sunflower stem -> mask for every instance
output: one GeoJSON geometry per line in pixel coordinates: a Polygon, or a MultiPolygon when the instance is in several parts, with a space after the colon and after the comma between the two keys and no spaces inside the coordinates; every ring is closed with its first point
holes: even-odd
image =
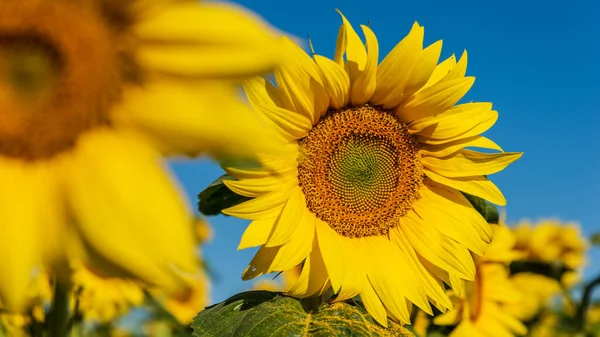
{"type": "Polygon", "coordinates": [[[51,310],[49,314],[49,321],[50,337],[66,337],[68,333],[69,307],[69,287],[65,284],[58,280],[55,283],[53,302],[51,310]]]}
{"type": "Polygon", "coordinates": [[[592,293],[595,287],[600,285],[600,276],[593,280],[585,287],[581,302],[577,310],[575,318],[578,330],[581,331],[585,328],[587,316],[587,312],[591,302],[592,293]]]}

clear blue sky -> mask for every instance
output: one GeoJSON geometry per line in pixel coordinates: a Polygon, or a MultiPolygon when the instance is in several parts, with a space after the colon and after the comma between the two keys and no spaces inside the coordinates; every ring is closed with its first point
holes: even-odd
{"type": "MultiPolygon", "coordinates": [[[[492,177],[508,199],[507,211],[509,223],[524,218],[534,219],[552,217],[581,223],[586,234],[600,230],[599,208],[600,176],[600,157],[597,152],[600,144],[600,52],[598,16],[600,5],[591,0],[585,1],[388,1],[381,0],[359,1],[306,0],[299,1],[243,0],[237,2],[257,13],[277,28],[302,38],[309,34],[318,53],[332,58],[337,33],[341,20],[334,8],[340,8],[353,25],[369,23],[379,39],[381,59],[406,34],[415,20],[425,27],[426,44],[443,38],[443,57],[466,50],[470,53],[467,74],[477,77],[474,87],[464,100],[491,101],[500,115],[498,122],[486,135],[495,141],[507,151],[524,151],[524,156],[504,171],[492,177]]],[[[247,222],[221,216],[210,218],[215,234],[214,241],[203,248],[205,257],[216,270],[219,278],[213,282],[212,300],[217,302],[252,286],[251,282],[241,282],[241,274],[256,250],[235,251],[247,222]]],[[[221,174],[220,167],[207,160],[176,162],[171,165],[187,191],[191,203],[195,205],[197,193],[221,174]]],[[[586,273],[589,277],[600,272],[600,263],[595,261],[586,273]]],[[[599,262],[600,255],[596,249],[591,255],[599,262]]]]}

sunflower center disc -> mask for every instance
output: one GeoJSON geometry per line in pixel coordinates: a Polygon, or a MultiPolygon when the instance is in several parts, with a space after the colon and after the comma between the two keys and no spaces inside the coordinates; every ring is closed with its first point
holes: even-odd
{"type": "Polygon", "coordinates": [[[0,11],[3,15],[0,21],[0,155],[27,160],[47,159],[74,146],[81,134],[94,128],[108,124],[108,114],[106,106],[118,98],[120,87],[116,53],[111,41],[111,33],[99,15],[76,2],[31,0],[1,2],[0,11]]]}
{"type": "Polygon", "coordinates": [[[408,131],[406,125],[398,121],[392,114],[367,106],[328,112],[306,137],[300,140],[299,175],[299,183],[305,195],[308,208],[319,218],[324,221],[339,234],[348,237],[360,237],[378,235],[387,235],[390,229],[397,225],[400,218],[412,207],[412,203],[419,197],[418,190],[422,186],[423,173],[418,152],[418,143],[408,131]]]}

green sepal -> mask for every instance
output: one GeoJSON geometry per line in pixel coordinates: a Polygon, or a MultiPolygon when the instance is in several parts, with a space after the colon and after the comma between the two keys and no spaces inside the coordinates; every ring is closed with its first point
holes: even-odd
{"type": "Polygon", "coordinates": [[[402,326],[390,321],[388,329],[376,323],[373,319],[361,305],[355,302],[323,303],[313,310],[308,309],[305,301],[286,296],[279,293],[264,291],[251,291],[236,295],[225,301],[207,308],[196,316],[192,324],[193,336],[198,337],[220,336],[225,337],[241,336],[250,337],[274,337],[297,336],[323,337],[350,336],[360,337],[367,336],[389,336],[411,337],[415,335],[402,326]]]}
{"type": "Polygon", "coordinates": [[[495,224],[499,224],[499,213],[497,208],[492,204],[481,198],[467,193],[461,192],[467,199],[476,210],[485,218],[488,223],[495,224]]]}
{"type": "Polygon", "coordinates": [[[250,199],[250,198],[236,194],[227,187],[223,182],[224,179],[234,179],[230,176],[225,174],[214,181],[201,192],[198,195],[198,210],[203,214],[207,216],[216,215],[220,214],[223,209],[234,206],[250,199]]]}

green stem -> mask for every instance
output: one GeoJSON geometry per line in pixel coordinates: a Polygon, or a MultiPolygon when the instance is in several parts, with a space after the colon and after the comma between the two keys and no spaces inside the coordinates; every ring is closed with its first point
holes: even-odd
{"type": "Polygon", "coordinates": [[[54,296],[51,310],[49,314],[49,319],[50,337],[67,337],[68,331],[69,309],[69,287],[57,280],[55,283],[54,296]]]}
{"type": "Polygon", "coordinates": [[[591,301],[592,292],[596,286],[600,285],[600,276],[593,280],[585,287],[582,299],[576,313],[576,321],[577,327],[579,331],[583,331],[585,327],[587,316],[587,312],[590,305],[591,301]]]}

